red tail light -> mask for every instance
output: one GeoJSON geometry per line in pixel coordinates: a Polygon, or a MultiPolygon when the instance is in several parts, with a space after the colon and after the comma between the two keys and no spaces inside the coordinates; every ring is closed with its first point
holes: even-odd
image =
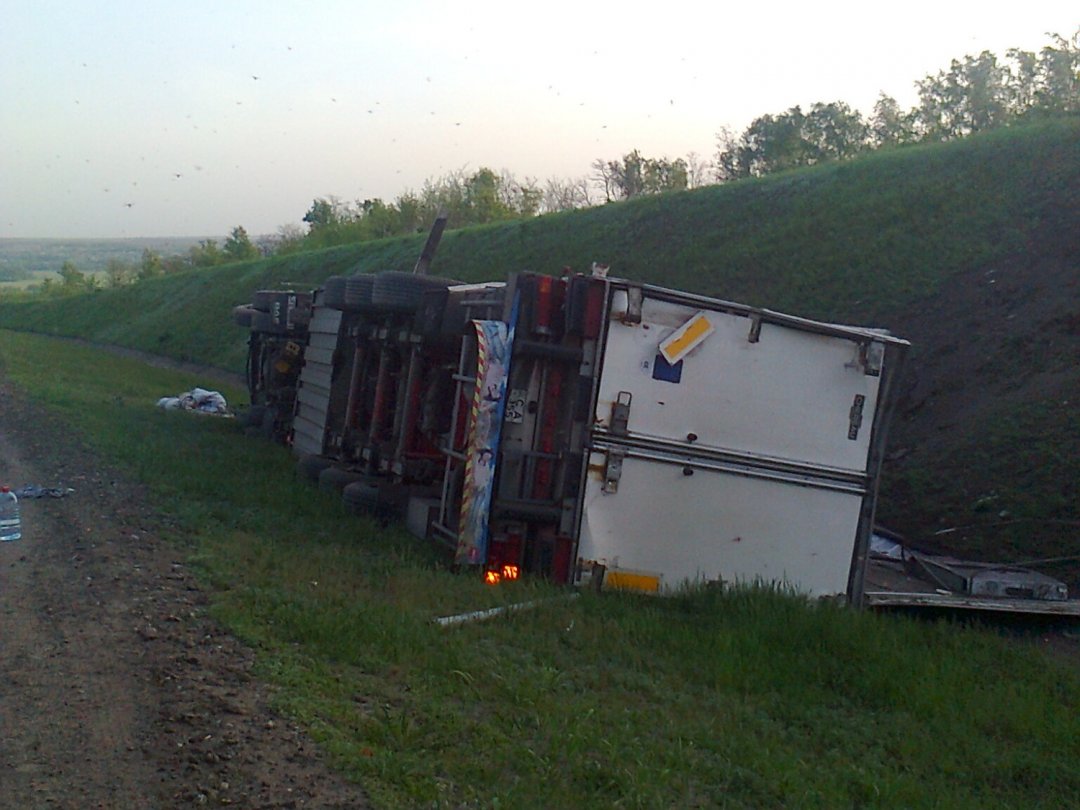
{"type": "Polygon", "coordinates": [[[551,329],[553,302],[553,292],[554,280],[551,276],[539,275],[537,279],[537,298],[534,327],[536,332],[540,334],[551,334],[551,329]]]}

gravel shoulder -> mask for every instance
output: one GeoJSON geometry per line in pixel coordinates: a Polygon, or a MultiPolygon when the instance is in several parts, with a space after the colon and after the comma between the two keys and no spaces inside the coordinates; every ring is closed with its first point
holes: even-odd
{"type": "Polygon", "coordinates": [[[366,808],[365,792],[329,770],[312,741],[297,726],[270,710],[271,689],[252,676],[253,652],[214,623],[206,613],[208,599],[184,561],[184,553],[156,534],[158,520],[139,488],[108,469],[61,425],[36,412],[7,384],[0,379],[0,479],[16,487],[24,484],[65,485],[76,489],[69,497],[23,500],[23,539],[0,546],[0,770],[4,773],[0,806],[27,808],[175,808],[199,806],[366,808]]]}

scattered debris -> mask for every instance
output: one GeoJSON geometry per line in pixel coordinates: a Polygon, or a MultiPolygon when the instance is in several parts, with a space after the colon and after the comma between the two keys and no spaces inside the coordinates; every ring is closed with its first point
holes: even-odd
{"type": "Polygon", "coordinates": [[[1038,613],[1080,616],[1080,600],[1070,598],[1066,583],[1018,564],[970,561],[915,551],[904,544],[899,536],[876,527],[871,544],[871,566],[864,595],[866,604],[873,606],[918,607],[955,607],[1021,613],[1038,613]]]}
{"type": "Polygon", "coordinates": [[[60,486],[50,488],[37,485],[26,485],[13,491],[20,500],[42,498],[46,497],[55,498],[59,498],[64,497],[75,492],[74,488],[60,486]]]}
{"type": "Polygon", "coordinates": [[[173,397],[163,397],[157,401],[157,407],[169,410],[185,410],[212,415],[231,416],[225,398],[221,393],[200,388],[196,388],[173,397]]]}
{"type": "Polygon", "coordinates": [[[490,609],[473,611],[434,619],[435,623],[443,627],[459,625],[475,621],[481,621],[502,615],[542,606],[553,602],[566,601],[576,598],[578,594],[573,593],[563,597],[556,597],[549,599],[541,599],[495,607],[490,609]]]}

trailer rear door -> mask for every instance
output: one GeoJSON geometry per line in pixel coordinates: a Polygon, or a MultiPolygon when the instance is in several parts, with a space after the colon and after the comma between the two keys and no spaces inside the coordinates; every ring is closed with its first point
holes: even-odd
{"type": "Polygon", "coordinates": [[[869,534],[876,481],[875,450],[884,436],[877,419],[893,359],[904,343],[874,331],[832,326],[668,290],[612,283],[579,531],[578,557],[586,574],[596,564],[606,567],[606,583],[658,590],[687,581],[783,582],[812,595],[850,592],[860,537],[869,534]]]}

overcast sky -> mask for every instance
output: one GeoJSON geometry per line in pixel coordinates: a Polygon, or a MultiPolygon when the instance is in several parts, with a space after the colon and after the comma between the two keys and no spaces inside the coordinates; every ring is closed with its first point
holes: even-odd
{"type": "Polygon", "coordinates": [[[1080,26],[1077,0],[910,0],[904,3],[833,2],[709,3],[679,0],[651,3],[548,0],[542,3],[327,0],[42,1],[0,0],[0,237],[212,236],[242,224],[253,237],[299,221],[315,197],[392,199],[447,172],[484,166],[539,180],[585,176],[595,158],[615,159],[636,148],[649,157],[713,156],[717,131],[726,126],[739,133],[758,115],[839,99],[868,114],[882,90],[908,108],[916,102],[914,82],[967,54],[989,50],[1001,56],[1012,46],[1036,51],[1048,43],[1047,31],[1069,36],[1080,26]]]}

